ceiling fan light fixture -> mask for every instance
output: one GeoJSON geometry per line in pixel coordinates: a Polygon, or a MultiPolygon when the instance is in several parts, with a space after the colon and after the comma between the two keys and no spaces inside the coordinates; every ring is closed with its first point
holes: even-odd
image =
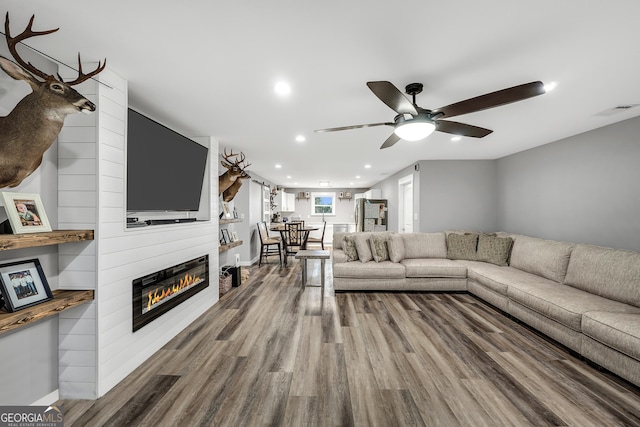
{"type": "Polygon", "coordinates": [[[435,131],[435,124],[429,120],[424,120],[414,119],[400,123],[395,127],[394,132],[400,138],[407,141],[417,141],[425,138],[435,131]]]}

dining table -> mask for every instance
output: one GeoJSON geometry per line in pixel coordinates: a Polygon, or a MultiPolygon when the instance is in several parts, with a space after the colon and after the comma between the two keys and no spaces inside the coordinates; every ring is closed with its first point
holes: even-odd
{"type": "MultiPolygon", "coordinates": [[[[284,255],[284,266],[287,267],[287,252],[286,223],[271,223],[269,227],[270,231],[276,231],[280,233],[281,237],[281,241],[283,246],[284,255]]],[[[306,225],[299,229],[302,234],[301,238],[302,242],[300,249],[302,250],[306,249],[307,240],[310,232],[319,230],[321,228],[318,226],[310,226],[306,225]]]]}

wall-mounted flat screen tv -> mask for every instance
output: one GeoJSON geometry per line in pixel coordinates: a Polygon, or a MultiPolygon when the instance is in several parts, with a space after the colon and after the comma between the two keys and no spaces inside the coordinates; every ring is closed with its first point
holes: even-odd
{"type": "Polygon", "coordinates": [[[128,113],[127,149],[127,212],[160,211],[198,211],[209,149],[184,136],[129,108],[128,113]]]}

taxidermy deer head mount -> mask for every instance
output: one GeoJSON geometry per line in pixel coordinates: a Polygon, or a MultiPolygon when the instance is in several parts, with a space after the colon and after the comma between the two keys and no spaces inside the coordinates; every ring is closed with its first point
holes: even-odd
{"type": "Polygon", "coordinates": [[[251,178],[244,170],[252,164],[245,164],[245,155],[242,153],[233,153],[227,154],[225,148],[221,165],[228,169],[225,173],[219,176],[219,196],[225,192],[226,194],[223,199],[225,201],[231,201],[241,186],[241,179],[251,178]],[[239,182],[234,190],[227,192],[236,182],[239,182]],[[235,157],[234,161],[230,160],[235,157]]]}
{"type": "Polygon", "coordinates": [[[87,74],[83,73],[80,57],[78,53],[78,77],[70,82],[64,82],[60,76],[48,75],[20,57],[16,49],[17,44],[30,37],[49,34],[58,30],[32,31],[34,16],[32,16],[26,29],[19,35],[11,37],[9,25],[9,14],[7,13],[5,23],[6,40],[10,52],[16,62],[0,56],[0,67],[13,79],[26,81],[31,87],[32,93],[24,97],[6,117],[0,117],[0,188],[17,186],[41,165],[43,155],[56,139],[64,123],[65,117],[69,114],[80,112],[90,113],[96,110],[95,105],[76,91],[71,86],[81,83],[103,71],[106,65],[106,60],[93,71],[87,74]]]}

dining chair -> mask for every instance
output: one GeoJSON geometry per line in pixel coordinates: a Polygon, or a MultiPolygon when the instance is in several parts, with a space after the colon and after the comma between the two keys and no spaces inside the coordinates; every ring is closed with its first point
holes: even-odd
{"type": "Polygon", "coordinates": [[[326,229],[327,224],[325,220],[324,222],[321,235],[321,237],[320,238],[314,237],[311,236],[307,237],[306,243],[307,245],[312,244],[320,244],[323,251],[325,249],[324,246],[324,237],[326,229]]]}
{"type": "Polygon", "coordinates": [[[265,222],[258,222],[257,225],[259,233],[261,244],[261,248],[259,262],[259,267],[261,266],[262,258],[265,257],[265,263],[268,259],[267,256],[273,256],[278,255],[280,264],[282,264],[282,254],[280,244],[280,238],[270,237],[265,222]]]}
{"type": "Polygon", "coordinates": [[[283,242],[285,250],[285,258],[290,255],[295,255],[301,248],[303,244],[303,225],[299,222],[293,222],[291,223],[286,223],[284,237],[285,241],[283,242]]]}

